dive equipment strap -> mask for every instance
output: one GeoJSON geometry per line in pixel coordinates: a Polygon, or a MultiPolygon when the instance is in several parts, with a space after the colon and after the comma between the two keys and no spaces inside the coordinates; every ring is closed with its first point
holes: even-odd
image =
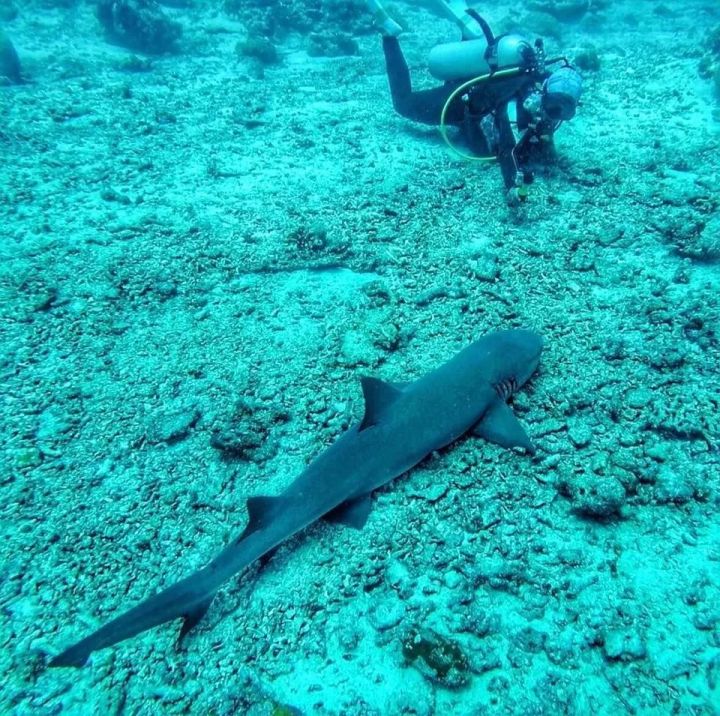
{"type": "Polygon", "coordinates": [[[495,38],[489,25],[485,19],[477,13],[477,11],[472,8],[467,8],[465,13],[476,21],[481,28],[489,47],[495,43],[495,38]]]}
{"type": "Polygon", "coordinates": [[[495,79],[518,76],[526,72],[525,68],[517,66],[489,73],[475,77],[459,85],[450,95],[446,101],[442,109],[440,119],[439,130],[444,141],[451,151],[459,157],[468,161],[489,162],[498,160],[496,156],[479,157],[463,152],[453,145],[449,139],[447,133],[447,128],[446,117],[449,106],[453,101],[464,93],[478,85],[491,79],[495,79]]]}

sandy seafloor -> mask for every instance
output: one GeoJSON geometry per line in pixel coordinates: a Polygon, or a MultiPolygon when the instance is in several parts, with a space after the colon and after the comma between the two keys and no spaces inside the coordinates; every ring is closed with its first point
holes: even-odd
{"type": "MultiPolygon", "coordinates": [[[[712,2],[611,2],[594,23],[567,24],[547,48],[574,55],[589,44],[596,46],[602,67],[586,74],[586,94],[577,118],[557,132],[558,161],[534,185],[529,203],[519,211],[506,207],[498,169],[460,163],[443,148],[437,131],[409,123],[392,113],[378,36],[358,36],[359,55],[330,58],[309,57],[304,37],[290,34],[279,46],[282,61],[260,73],[234,51],[246,30],[214,3],[168,12],[186,27],[180,54],[152,59],[149,72],[125,72],[129,51],[105,42],[89,3],[62,10],[26,4],[7,27],[32,83],[0,88],[2,359],[2,534],[0,568],[0,712],[11,714],[647,714],[719,714],[720,708],[719,232],[720,104],[696,70],[707,31],[720,22],[720,9],[712,2]],[[46,670],[46,659],[114,616],[205,563],[245,525],[247,496],[279,492],[362,411],[359,375],[405,381],[420,376],[483,333],[514,325],[535,328],[547,340],[540,371],[513,403],[539,450],[535,459],[470,437],[380,491],[364,531],[322,524],[289,541],[269,563],[227,583],[200,627],[176,650],[177,624],[165,625],[93,655],[85,669],[46,670]],[[431,666],[404,658],[402,641],[417,630],[458,657],[457,687],[437,682],[431,666]]],[[[417,87],[433,84],[423,68],[428,47],[457,33],[422,7],[400,4],[411,31],[402,37],[417,87]]],[[[489,2],[484,14],[495,24],[521,7],[489,2]]]]}

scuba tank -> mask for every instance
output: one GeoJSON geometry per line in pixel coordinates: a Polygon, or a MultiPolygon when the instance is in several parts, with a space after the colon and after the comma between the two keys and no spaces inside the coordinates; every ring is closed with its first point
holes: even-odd
{"type": "Polygon", "coordinates": [[[478,39],[445,43],[433,47],[428,56],[429,72],[437,79],[446,81],[455,80],[487,74],[503,68],[534,65],[535,52],[529,42],[519,35],[504,35],[490,42],[486,39],[478,39]]]}

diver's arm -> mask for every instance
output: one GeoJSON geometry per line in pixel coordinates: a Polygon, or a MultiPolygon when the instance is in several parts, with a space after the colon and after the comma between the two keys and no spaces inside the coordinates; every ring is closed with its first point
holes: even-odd
{"type": "MultiPolygon", "coordinates": [[[[388,78],[394,108],[402,116],[415,121],[438,126],[443,108],[454,88],[452,85],[445,85],[427,90],[413,91],[408,67],[397,38],[388,35],[382,38],[388,78]]],[[[463,121],[464,114],[464,105],[458,100],[452,103],[448,109],[445,120],[447,124],[456,124],[463,121]]]]}
{"type": "Polygon", "coordinates": [[[516,163],[514,152],[516,148],[516,139],[508,116],[507,103],[497,109],[495,113],[495,123],[498,139],[497,156],[506,189],[510,189],[516,186],[517,173],[519,168],[516,163]]]}

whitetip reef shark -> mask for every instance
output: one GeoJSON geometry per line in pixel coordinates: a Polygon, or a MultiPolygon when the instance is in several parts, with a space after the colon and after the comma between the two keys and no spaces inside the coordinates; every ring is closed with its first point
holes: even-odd
{"type": "Polygon", "coordinates": [[[470,432],[506,448],[521,447],[533,455],[534,447],[506,401],[531,377],[539,362],[543,339],[532,331],[515,329],[491,333],[477,340],[436,369],[411,383],[389,383],[373,377],[362,378],[365,409],[363,418],[326,449],[278,496],[252,496],[247,502],[249,520],[244,532],[204,567],[125,612],[50,660],[49,667],[83,666],[92,652],[115,644],[173,619],[184,618],[180,639],[202,619],[221,585],[248,565],[273,551],[280,543],[322,518],[362,529],[371,509],[371,493],[415,466],[430,454],[470,432]]]}

